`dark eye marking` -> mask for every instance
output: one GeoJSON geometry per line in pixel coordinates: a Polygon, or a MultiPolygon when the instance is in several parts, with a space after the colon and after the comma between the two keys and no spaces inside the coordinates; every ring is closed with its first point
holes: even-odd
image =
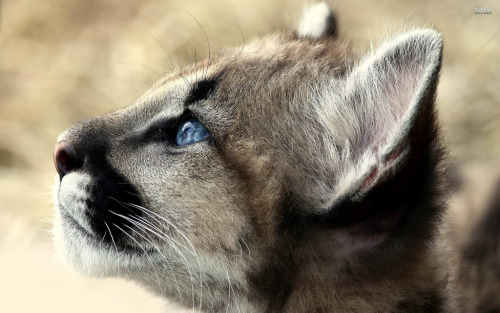
{"type": "Polygon", "coordinates": [[[209,132],[193,113],[189,110],[185,110],[181,116],[166,118],[157,120],[150,124],[145,131],[141,132],[140,138],[141,142],[162,142],[170,145],[183,146],[201,141],[209,137],[209,132]]]}
{"type": "Polygon", "coordinates": [[[211,79],[203,80],[195,83],[192,87],[189,93],[186,98],[185,103],[186,106],[204,100],[208,99],[215,91],[219,83],[219,78],[213,78],[211,79]]]}
{"type": "MultiPolygon", "coordinates": [[[[163,118],[150,122],[146,129],[141,131],[138,135],[134,137],[137,146],[140,146],[140,143],[157,141],[155,142],[164,142],[178,146],[188,145],[186,144],[200,141],[208,137],[209,133],[198,119],[196,124],[190,123],[194,128],[188,128],[187,130],[191,129],[196,130],[192,138],[186,141],[182,141],[182,145],[177,144],[177,137],[179,126],[180,126],[191,118],[196,118],[196,114],[192,113],[188,106],[198,103],[211,97],[219,84],[219,74],[216,77],[199,81],[192,86],[184,101],[185,111],[181,115],[174,117],[163,118]],[[199,122],[201,126],[197,126],[199,122]]],[[[134,141],[131,137],[130,141],[134,141]]]]}

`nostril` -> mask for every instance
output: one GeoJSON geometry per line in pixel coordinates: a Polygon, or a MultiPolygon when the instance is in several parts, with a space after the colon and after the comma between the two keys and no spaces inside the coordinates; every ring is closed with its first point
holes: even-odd
{"type": "Polygon", "coordinates": [[[54,161],[56,169],[59,174],[61,178],[68,173],[75,169],[79,168],[83,165],[78,158],[71,145],[64,141],[56,143],[54,154],[54,161]]]}

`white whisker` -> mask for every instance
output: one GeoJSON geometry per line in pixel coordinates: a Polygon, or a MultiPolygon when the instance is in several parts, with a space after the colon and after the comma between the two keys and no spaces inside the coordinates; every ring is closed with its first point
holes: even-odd
{"type": "Polygon", "coordinates": [[[252,260],[251,253],[250,249],[248,245],[245,241],[241,236],[239,236],[240,240],[246,247],[248,251],[248,256],[250,260],[252,260]]]}
{"type": "Polygon", "coordinates": [[[106,237],[107,232],[106,230],[101,240],[101,243],[104,242],[105,237],[106,237]]]}
{"type": "Polygon", "coordinates": [[[142,220],[138,220],[136,216],[127,216],[110,211],[111,213],[124,219],[128,221],[137,226],[139,226],[147,230],[156,235],[156,236],[164,241],[168,242],[170,244],[175,244],[177,247],[177,244],[181,247],[192,253],[189,249],[175,240],[169,236],[161,233],[159,233],[160,230],[156,227],[154,228],[158,229],[158,232],[150,228],[147,223],[146,225],[142,220]]]}
{"type": "Polygon", "coordinates": [[[157,271],[154,266],[154,264],[151,258],[147,252],[138,241],[131,236],[124,230],[116,224],[114,222],[113,225],[120,230],[127,236],[135,242],[140,248],[144,253],[148,259],[151,265],[151,266],[154,270],[157,282],[158,287],[162,295],[165,296],[165,291],[162,285],[157,271]]]}
{"type": "MultiPolygon", "coordinates": [[[[201,311],[203,295],[203,277],[200,260],[195,248],[191,241],[178,227],[168,220],[156,213],[144,207],[131,203],[126,203],[109,196],[107,197],[115,201],[132,212],[128,207],[138,209],[160,225],[164,222],[183,238],[187,243],[191,249],[189,249],[161,231],[159,227],[141,217],[134,215],[127,216],[114,212],[110,212],[128,221],[134,225],[153,234],[171,246],[181,257],[189,273],[191,280],[193,279],[189,263],[179,247],[183,248],[192,254],[196,258],[199,270],[199,281],[200,287],[199,308],[201,311]]],[[[193,308],[194,310],[194,286],[192,286],[193,308]]]]}
{"type": "Polygon", "coordinates": [[[105,221],[104,223],[105,225],[108,230],[112,240],[114,246],[117,253],[118,253],[118,249],[115,241],[111,231],[107,223],[105,221]]]}
{"type": "MultiPolygon", "coordinates": [[[[177,275],[174,272],[168,260],[158,247],[149,239],[145,237],[146,236],[150,237],[145,233],[145,235],[145,236],[135,230],[129,226],[127,225],[123,225],[128,228],[139,236],[145,240],[156,250],[166,263],[172,275],[176,288],[179,298],[181,298],[181,294],[178,283],[177,279],[177,275]]],[[[145,231],[142,229],[141,229],[141,230],[145,231]]]]}
{"type": "Polygon", "coordinates": [[[188,271],[192,286],[191,288],[192,292],[193,306],[194,308],[194,291],[193,278],[189,263],[184,255],[174,243],[168,238],[167,238],[161,234],[158,234],[147,227],[144,224],[124,215],[114,212],[110,211],[111,213],[116,215],[122,218],[139,227],[140,228],[147,229],[151,232],[155,234],[161,239],[162,239],[180,255],[187,270],[188,271]]]}
{"type": "Polygon", "coordinates": [[[165,222],[180,234],[183,239],[188,243],[192,249],[197,260],[198,265],[199,269],[200,287],[200,301],[199,305],[200,311],[202,306],[203,292],[203,278],[201,268],[201,263],[199,259],[199,257],[194,246],[191,241],[187,237],[179,228],[169,221],[163,217],[156,213],[145,208],[144,207],[129,203],[128,205],[130,205],[142,211],[149,216],[152,214],[156,216],[165,222]],[[149,212],[150,214],[147,213],[149,212]]]}

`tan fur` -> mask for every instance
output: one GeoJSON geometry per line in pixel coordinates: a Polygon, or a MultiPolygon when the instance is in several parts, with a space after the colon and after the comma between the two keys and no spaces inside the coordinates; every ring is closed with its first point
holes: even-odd
{"type": "Polygon", "coordinates": [[[255,40],[242,48],[229,49],[161,80],[129,108],[81,122],[60,135],[56,161],[60,175],[56,197],[58,214],[56,237],[59,247],[76,268],[90,275],[118,275],[139,281],[154,292],[192,308],[212,312],[461,312],[450,262],[453,258],[441,236],[446,192],[446,170],[434,106],[442,53],[442,39],[436,31],[414,30],[389,41],[372,54],[362,57],[353,54],[346,43],[338,39],[334,15],[321,4],[308,13],[298,32],[284,31],[255,40]],[[178,124],[188,109],[210,132],[210,138],[181,148],[172,143],[178,124]],[[315,21],[315,13],[325,21],[309,26],[307,21],[315,21]]]}

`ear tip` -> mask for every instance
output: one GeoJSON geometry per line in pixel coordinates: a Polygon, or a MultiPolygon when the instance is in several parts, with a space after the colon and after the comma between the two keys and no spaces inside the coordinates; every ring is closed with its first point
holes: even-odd
{"type": "Polygon", "coordinates": [[[335,35],[336,33],[337,23],[335,15],[331,7],[325,2],[318,2],[306,8],[299,25],[297,29],[298,35],[302,37],[317,38],[323,37],[329,35],[335,35]]]}
{"type": "Polygon", "coordinates": [[[409,33],[415,36],[417,36],[421,38],[426,38],[438,41],[442,41],[442,37],[441,33],[434,29],[430,28],[418,28],[411,30],[409,33]]]}
{"type": "Polygon", "coordinates": [[[443,39],[441,33],[440,33],[434,29],[428,28],[417,28],[410,31],[403,35],[407,40],[411,40],[419,45],[423,45],[427,47],[431,48],[431,50],[437,50],[441,51],[443,47],[443,39]]]}
{"type": "Polygon", "coordinates": [[[309,9],[310,10],[318,10],[325,11],[329,12],[332,11],[330,6],[329,5],[326,1],[322,1],[311,5],[309,9]]]}

